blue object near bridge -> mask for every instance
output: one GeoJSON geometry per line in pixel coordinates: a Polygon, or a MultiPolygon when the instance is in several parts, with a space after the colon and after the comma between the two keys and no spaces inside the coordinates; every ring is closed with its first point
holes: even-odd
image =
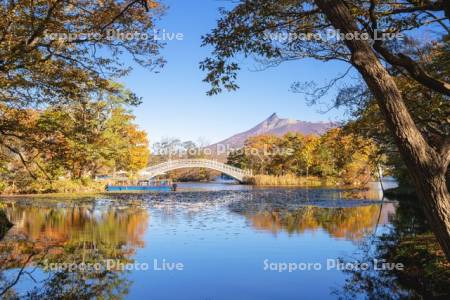
{"type": "Polygon", "coordinates": [[[144,192],[148,191],[149,192],[153,191],[158,192],[164,192],[175,191],[177,186],[169,180],[139,180],[119,179],[113,184],[108,184],[106,187],[106,191],[111,192],[129,191],[144,192]]]}
{"type": "Polygon", "coordinates": [[[105,188],[108,192],[127,191],[166,191],[168,192],[173,190],[173,187],[171,186],[123,186],[109,185],[105,188]]]}

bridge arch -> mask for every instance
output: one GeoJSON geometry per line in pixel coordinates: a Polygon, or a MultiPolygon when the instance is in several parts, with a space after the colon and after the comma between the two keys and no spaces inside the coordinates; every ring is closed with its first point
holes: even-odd
{"type": "Polygon", "coordinates": [[[178,160],[170,160],[144,169],[139,172],[141,176],[152,178],[158,175],[161,175],[173,170],[185,168],[205,168],[215,170],[223,173],[239,181],[239,182],[243,182],[245,177],[249,177],[253,175],[251,170],[245,170],[213,160],[203,159],[180,159],[178,160]]]}

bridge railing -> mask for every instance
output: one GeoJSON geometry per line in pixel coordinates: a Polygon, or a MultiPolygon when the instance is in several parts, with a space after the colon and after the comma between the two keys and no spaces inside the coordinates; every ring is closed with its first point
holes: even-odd
{"type": "Polygon", "coordinates": [[[202,159],[182,159],[180,160],[170,160],[160,164],[146,168],[143,172],[151,173],[164,172],[164,171],[175,167],[182,168],[187,167],[185,168],[194,167],[202,167],[215,169],[221,171],[225,171],[231,173],[231,175],[237,174],[241,176],[252,176],[252,170],[245,170],[232,166],[216,161],[212,160],[202,159]]]}

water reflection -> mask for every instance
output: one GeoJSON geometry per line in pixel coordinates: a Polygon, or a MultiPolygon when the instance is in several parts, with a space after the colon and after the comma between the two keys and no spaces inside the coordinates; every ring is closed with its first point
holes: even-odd
{"type": "Polygon", "coordinates": [[[147,227],[149,216],[147,210],[133,207],[124,209],[116,208],[97,208],[93,205],[92,207],[76,207],[64,208],[52,207],[48,208],[24,206],[6,207],[6,214],[15,226],[11,230],[10,236],[18,235],[26,237],[27,240],[38,242],[45,240],[60,244],[77,243],[89,243],[94,247],[100,243],[105,243],[112,248],[119,248],[123,246],[136,247],[143,247],[142,237],[147,227]]]}
{"type": "Polygon", "coordinates": [[[360,200],[353,192],[328,189],[256,189],[201,192],[181,192],[165,194],[125,195],[111,195],[71,202],[62,200],[30,201],[5,201],[4,206],[7,216],[15,225],[0,243],[0,298],[74,298],[87,299],[95,297],[109,299],[133,298],[140,299],[151,292],[156,299],[178,298],[177,287],[186,290],[185,298],[194,299],[216,298],[221,299],[235,298],[240,295],[238,291],[245,292],[249,299],[271,299],[275,296],[264,283],[269,280],[279,287],[278,292],[288,298],[295,298],[299,291],[298,283],[305,283],[311,298],[325,298],[328,294],[327,289],[342,277],[339,273],[321,273],[320,281],[306,273],[286,274],[267,273],[262,270],[262,261],[266,258],[275,257],[280,260],[311,261],[337,257],[341,251],[352,251],[354,242],[373,233],[376,227],[386,225],[389,216],[396,209],[391,202],[381,206],[372,200],[360,200]],[[109,270],[103,265],[99,270],[89,269],[68,272],[43,270],[47,263],[103,263],[110,258],[124,263],[144,262],[151,263],[154,258],[168,258],[185,263],[189,268],[181,274],[150,272],[122,271],[109,270]],[[230,288],[244,281],[249,285],[230,288]],[[323,250],[322,256],[318,256],[317,248],[323,250]]]}
{"type": "Polygon", "coordinates": [[[383,207],[376,205],[370,205],[361,207],[343,208],[324,208],[309,206],[292,211],[266,211],[254,214],[248,214],[247,217],[255,228],[269,231],[275,234],[285,230],[288,234],[303,233],[306,231],[311,231],[324,230],[333,237],[338,238],[344,238],[350,240],[359,240],[368,234],[373,233],[374,229],[377,224],[386,224],[388,220],[388,212],[394,210],[392,203],[388,203],[383,207]]]}
{"type": "Polygon", "coordinates": [[[345,260],[371,266],[367,269],[344,270],[349,275],[345,284],[335,290],[335,294],[344,299],[364,298],[369,299],[449,299],[450,293],[450,266],[430,229],[417,198],[401,198],[395,213],[390,220],[391,225],[389,230],[379,235],[366,237],[360,245],[359,250],[345,260]],[[375,261],[388,263],[391,268],[384,268],[375,268],[375,261]],[[392,268],[393,264],[402,264],[402,269],[392,268]]]}
{"type": "Polygon", "coordinates": [[[33,243],[34,247],[43,248],[50,246],[75,247],[82,245],[84,249],[107,250],[109,254],[113,255],[115,251],[131,255],[137,247],[144,247],[142,238],[147,227],[149,216],[147,210],[133,207],[124,209],[117,208],[73,207],[69,208],[20,206],[7,206],[5,210],[11,222],[15,225],[10,231],[2,244],[13,243],[17,245],[24,243],[33,243]]]}
{"type": "MultiPolygon", "coordinates": [[[[6,207],[5,211],[9,218],[15,225],[0,243],[0,264],[2,270],[13,269],[8,279],[4,274],[0,291],[8,298],[18,297],[12,285],[24,277],[28,277],[35,281],[32,274],[37,268],[59,263],[72,264],[105,264],[107,259],[112,259],[126,263],[130,261],[137,248],[145,247],[143,237],[148,225],[149,214],[147,210],[133,207],[123,209],[111,207],[107,208],[98,208],[93,205],[87,206],[63,208],[57,207],[42,207],[24,206],[11,204],[6,207]]],[[[27,297],[64,298],[76,297],[86,299],[96,296],[111,297],[125,294],[130,283],[124,275],[101,268],[102,269],[84,269],[67,272],[52,270],[48,278],[35,283],[37,287],[28,291],[27,297]]]]}
{"type": "Polygon", "coordinates": [[[291,190],[267,190],[255,191],[243,201],[230,203],[229,208],[233,211],[246,217],[254,228],[267,231],[276,234],[283,232],[291,234],[300,234],[322,230],[327,232],[331,237],[357,241],[374,232],[377,226],[383,226],[389,222],[389,216],[395,213],[395,206],[393,202],[376,202],[372,200],[365,200],[376,194],[374,190],[360,191],[325,189],[293,189],[291,190]]]}

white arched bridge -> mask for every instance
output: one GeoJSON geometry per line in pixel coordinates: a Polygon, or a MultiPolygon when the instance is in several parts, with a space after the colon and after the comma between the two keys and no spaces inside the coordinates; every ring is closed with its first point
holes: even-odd
{"type": "Polygon", "coordinates": [[[223,173],[243,183],[245,177],[252,177],[252,170],[245,170],[213,160],[203,159],[180,159],[178,160],[172,160],[149,167],[140,171],[140,175],[150,178],[160,175],[173,170],[185,168],[203,168],[212,169],[223,173]]]}

